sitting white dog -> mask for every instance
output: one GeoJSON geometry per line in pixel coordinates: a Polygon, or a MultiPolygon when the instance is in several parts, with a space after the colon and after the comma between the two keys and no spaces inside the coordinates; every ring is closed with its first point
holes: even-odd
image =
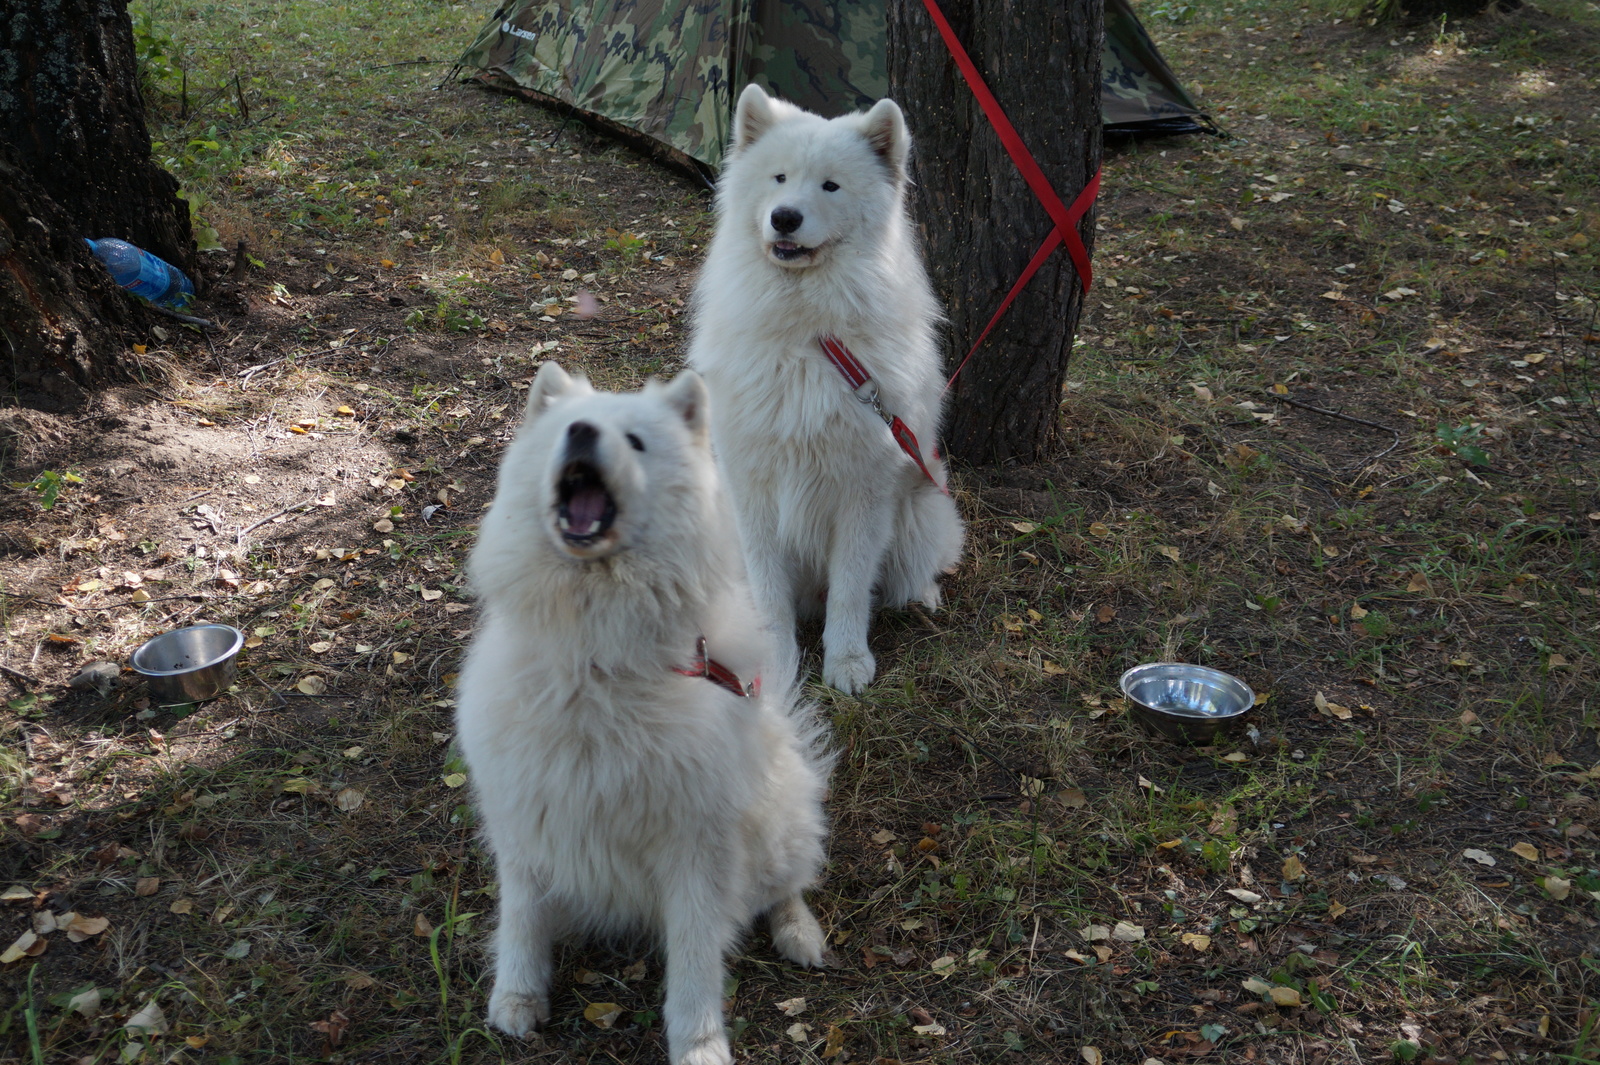
{"type": "Polygon", "coordinates": [[[795,704],[793,677],[772,671],[776,650],[749,597],[737,542],[710,453],[705,386],[693,372],[629,395],[599,393],[546,362],[531,387],[524,424],[503,458],[496,495],[470,559],[470,576],[485,610],[459,682],[458,733],[497,868],[501,902],[488,1022],[522,1038],[549,1018],[553,942],[564,933],[656,932],[666,949],[665,1029],[672,1063],[719,1065],[732,1061],[722,1018],[724,956],[756,915],[768,914],[773,945],[801,966],[821,965],[824,935],[800,893],[817,878],[823,858],[823,796],[829,761],[810,707],[795,704]]]}
{"type": "Polygon", "coordinates": [[[689,363],[703,374],[717,410],[714,443],[734,501],[756,595],[783,637],[791,641],[797,614],[825,608],[823,680],[846,693],[861,690],[876,673],[867,638],[874,589],[885,605],[940,604],[937,577],[959,561],[964,533],[959,513],[945,490],[945,469],[934,447],[940,419],[942,380],[934,329],[940,314],[910,229],[905,204],[910,139],[899,107],[884,99],[866,113],[829,120],[774,99],[752,84],[738,102],[732,141],[717,192],[717,227],[695,290],[689,363]]]}

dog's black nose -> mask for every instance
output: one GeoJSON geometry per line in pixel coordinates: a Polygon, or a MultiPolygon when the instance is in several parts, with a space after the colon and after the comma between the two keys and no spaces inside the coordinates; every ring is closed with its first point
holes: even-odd
{"type": "Polygon", "coordinates": [[[579,421],[571,424],[567,432],[569,453],[580,452],[592,452],[595,448],[600,431],[594,426],[586,422],[579,421]]]}
{"type": "Polygon", "coordinates": [[[774,230],[781,234],[788,235],[796,231],[804,223],[803,215],[797,210],[791,207],[783,206],[773,210],[770,220],[774,230]]]}

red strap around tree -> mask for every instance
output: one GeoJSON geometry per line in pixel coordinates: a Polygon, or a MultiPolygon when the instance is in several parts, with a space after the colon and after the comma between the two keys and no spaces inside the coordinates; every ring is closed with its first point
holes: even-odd
{"type": "Polygon", "coordinates": [[[1083,292],[1087,295],[1092,279],[1092,267],[1088,253],[1077,231],[1077,225],[1096,198],[1100,181],[1098,170],[1070,207],[1064,205],[1003,111],[945,17],[936,0],[922,1],[968,85],[1012,160],[1036,197],[1055,223],[1055,227],[1028,265],[950,379],[952,385],[974,352],[983,342],[1023,288],[1058,245],[1065,243],[1079,278],[1083,292]]]}

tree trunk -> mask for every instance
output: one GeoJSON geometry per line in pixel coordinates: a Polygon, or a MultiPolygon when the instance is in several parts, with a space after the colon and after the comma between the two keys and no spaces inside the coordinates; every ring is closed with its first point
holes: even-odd
{"type": "Polygon", "coordinates": [[[177,182],[153,161],[137,77],[133,38],[125,0],[0,0],[0,334],[6,342],[11,390],[26,402],[71,403],[86,385],[118,374],[123,332],[134,320],[131,302],[88,251],[81,238],[117,236],[150,251],[194,276],[195,250],[186,203],[176,196],[177,182]]]}
{"type": "MultiPolygon", "coordinates": [[[[954,63],[922,0],[891,0],[888,4],[888,57],[891,94],[904,107],[914,138],[915,207],[933,282],[949,316],[946,365],[953,371],[1054,226],[1012,162],[954,63]]],[[[942,9],[973,62],[1061,200],[1069,207],[1099,167],[1101,148],[1101,96],[1102,0],[943,0],[942,9]]],[[[947,451],[975,464],[1038,460],[1055,442],[1060,395],[1082,306],[1081,284],[1064,247],[1045,262],[962,372],[953,391],[944,436],[947,451]]],[[[1095,212],[1091,210],[1077,227],[1086,247],[1092,250],[1095,212]]]]}

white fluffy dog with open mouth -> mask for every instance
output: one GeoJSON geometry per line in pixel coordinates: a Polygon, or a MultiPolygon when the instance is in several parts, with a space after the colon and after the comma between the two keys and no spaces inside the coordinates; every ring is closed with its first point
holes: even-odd
{"type": "Polygon", "coordinates": [[[654,933],[665,948],[665,1031],[674,1065],[722,1065],[732,1060],[722,1018],[724,957],[753,918],[766,913],[777,952],[803,966],[822,964],[824,935],[800,893],[817,878],[823,858],[823,796],[829,760],[810,706],[796,704],[793,676],[775,672],[776,649],[750,598],[736,536],[711,456],[705,386],[692,371],[629,394],[599,393],[547,362],[531,387],[524,424],[502,461],[496,495],[470,559],[470,575],[485,612],[459,681],[458,735],[498,872],[500,908],[488,1022],[509,1034],[525,1038],[549,1018],[553,942],[564,934],[654,933]]]}
{"type": "Polygon", "coordinates": [[[884,605],[940,604],[938,577],[958,562],[965,532],[957,509],[945,491],[945,468],[935,449],[943,393],[935,328],[940,316],[908,222],[905,200],[910,139],[899,107],[885,99],[865,113],[829,120],[772,98],[751,84],[738,101],[732,141],[717,192],[717,227],[695,290],[689,363],[703,374],[716,407],[714,442],[737,511],[753,587],[790,651],[798,613],[824,611],[822,680],[848,693],[862,689],[876,673],[867,638],[874,590],[884,605]]]}

